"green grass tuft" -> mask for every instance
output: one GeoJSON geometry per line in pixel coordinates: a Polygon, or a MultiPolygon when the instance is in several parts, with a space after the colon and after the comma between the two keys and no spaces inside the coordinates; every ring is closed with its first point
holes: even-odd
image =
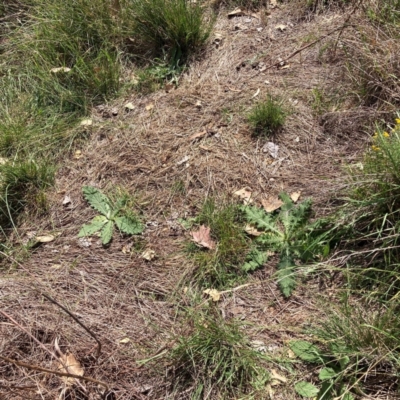
{"type": "Polygon", "coordinates": [[[283,126],[285,122],[286,114],[282,106],[282,102],[274,99],[269,95],[265,100],[260,102],[253,107],[249,113],[247,117],[248,122],[253,130],[253,134],[257,136],[267,136],[278,132],[283,126]]]}
{"type": "Polygon", "coordinates": [[[256,390],[260,386],[264,387],[268,380],[268,373],[262,364],[263,358],[261,354],[252,349],[243,331],[243,327],[236,320],[227,321],[222,318],[216,310],[211,309],[205,314],[195,313],[187,323],[191,330],[185,335],[179,337],[177,343],[168,356],[169,361],[174,365],[175,378],[179,383],[194,386],[192,399],[202,399],[206,393],[213,393],[222,398],[233,398],[237,395],[256,390]]]}

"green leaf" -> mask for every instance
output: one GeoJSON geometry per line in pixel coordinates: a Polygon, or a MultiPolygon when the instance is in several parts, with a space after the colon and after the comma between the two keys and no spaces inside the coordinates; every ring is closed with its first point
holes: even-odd
{"type": "Polygon", "coordinates": [[[140,222],[140,221],[124,216],[119,216],[121,217],[116,217],[114,220],[117,226],[120,231],[126,234],[132,235],[139,234],[143,232],[143,226],[140,222]]]}
{"type": "Polygon", "coordinates": [[[109,243],[111,241],[113,233],[113,220],[112,222],[111,220],[107,222],[102,229],[101,234],[101,238],[103,245],[105,245],[109,243]]]}
{"type": "Polygon", "coordinates": [[[316,346],[309,342],[300,340],[299,340],[289,342],[289,347],[301,360],[314,363],[322,362],[322,356],[319,350],[316,346]]]}
{"type": "Polygon", "coordinates": [[[81,237],[90,236],[97,232],[101,230],[108,220],[105,216],[96,216],[91,222],[90,224],[83,225],[81,229],[78,234],[78,237],[81,237]]]}
{"type": "Polygon", "coordinates": [[[285,297],[289,297],[292,293],[296,287],[295,270],[296,266],[292,257],[286,252],[281,254],[281,258],[278,267],[277,275],[278,281],[278,285],[282,293],[285,297]]]}
{"type": "Polygon", "coordinates": [[[354,400],[354,396],[350,393],[349,392],[345,394],[344,395],[342,398],[342,400],[354,400]]]}
{"type": "Polygon", "coordinates": [[[337,374],[334,369],[329,367],[322,368],[319,374],[319,379],[322,381],[334,378],[337,374]]]}
{"type": "Polygon", "coordinates": [[[263,266],[267,260],[268,258],[268,253],[260,251],[256,249],[254,249],[248,254],[247,258],[247,262],[242,266],[242,270],[246,272],[254,271],[255,270],[263,266]]]}
{"type": "Polygon", "coordinates": [[[82,189],[85,198],[91,206],[93,208],[108,218],[110,218],[111,214],[111,208],[110,203],[108,198],[96,188],[89,186],[84,186],[82,189]]]}
{"type": "Polygon", "coordinates": [[[270,231],[274,232],[279,235],[282,235],[281,231],[277,227],[276,222],[276,218],[266,213],[262,209],[255,207],[245,206],[247,207],[243,207],[243,210],[249,223],[254,225],[258,228],[265,231],[270,231]]]}
{"type": "Polygon", "coordinates": [[[300,395],[307,398],[311,398],[315,397],[319,393],[319,389],[317,387],[310,383],[303,381],[296,383],[295,388],[296,392],[300,395]]]}

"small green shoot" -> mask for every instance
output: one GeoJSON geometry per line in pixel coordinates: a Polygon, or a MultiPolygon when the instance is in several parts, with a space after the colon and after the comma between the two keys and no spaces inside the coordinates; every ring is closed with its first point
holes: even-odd
{"type": "Polygon", "coordinates": [[[278,132],[279,128],[280,130],[284,124],[286,118],[286,114],[282,107],[282,103],[274,99],[270,95],[265,100],[256,104],[254,108],[248,113],[247,119],[250,125],[253,129],[253,134],[256,136],[267,136],[274,133],[278,132]]]}
{"type": "Polygon", "coordinates": [[[265,384],[270,380],[264,364],[266,360],[264,356],[252,348],[242,328],[242,324],[234,320],[228,321],[221,317],[216,310],[210,309],[207,314],[199,313],[194,314],[185,325],[189,327],[189,331],[178,338],[175,346],[169,354],[169,361],[174,365],[175,379],[193,387],[193,393],[192,399],[203,399],[206,393],[214,393],[217,398],[235,398],[242,393],[249,391],[265,390],[265,384]]]}
{"type": "Polygon", "coordinates": [[[77,237],[83,237],[90,236],[100,231],[103,245],[107,244],[111,241],[115,224],[121,232],[130,235],[134,235],[142,233],[144,228],[140,221],[133,216],[123,215],[122,210],[126,204],[127,200],[126,197],[121,198],[113,205],[107,196],[106,196],[97,189],[90,186],[84,186],[82,190],[85,198],[91,206],[94,209],[100,213],[101,215],[94,217],[90,224],[83,225],[77,237]]]}

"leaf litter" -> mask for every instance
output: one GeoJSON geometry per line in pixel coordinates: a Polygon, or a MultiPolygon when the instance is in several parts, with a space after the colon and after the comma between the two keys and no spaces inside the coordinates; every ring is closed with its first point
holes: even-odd
{"type": "Polygon", "coordinates": [[[195,243],[201,246],[213,250],[216,246],[216,245],[215,241],[211,238],[210,233],[210,227],[206,227],[205,225],[201,225],[197,231],[192,231],[191,234],[195,243]]]}

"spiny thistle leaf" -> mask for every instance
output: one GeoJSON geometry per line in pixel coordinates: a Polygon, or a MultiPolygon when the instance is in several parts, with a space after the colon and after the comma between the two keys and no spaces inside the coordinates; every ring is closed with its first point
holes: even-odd
{"type": "Polygon", "coordinates": [[[78,234],[78,237],[83,237],[92,235],[97,232],[101,230],[108,220],[105,216],[97,216],[95,217],[94,217],[90,224],[83,225],[81,229],[78,234]]]}
{"type": "Polygon", "coordinates": [[[143,225],[137,220],[125,216],[121,216],[114,219],[115,223],[120,231],[126,234],[134,235],[139,234],[143,232],[143,225]]]}
{"type": "Polygon", "coordinates": [[[104,226],[102,229],[101,234],[101,236],[102,244],[105,245],[109,243],[111,241],[113,233],[113,221],[109,220],[104,226]]]}
{"type": "Polygon", "coordinates": [[[280,233],[277,228],[275,218],[270,214],[265,213],[262,209],[255,207],[244,207],[243,209],[245,213],[247,219],[249,223],[255,225],[256,227],[265,231],[272,231],[278,233],[280,233]]]}
{"type": "Polygon", "coordinates": [[[255,270],[263,266],[264,265],[268,258],[268,253],[260,251],[256,249],[255,249],[249,253],[247,257],[247,262],[242,266],[242,270],[246,272],[254,271],[255,270]]]}
{"type": "Polygon", "coordinates": [[[289,297],[292,293],[296,286],[295,271],[296,266],[293,259],[291,255],[284,252],[281,254],[281,258],[278,267],[277,275],[278,279],[278,285],[282,293],[285,297],[289,297]]]}
{"type": "Polygon", "coordinates": [[[108,218],[110,218],[111,212],[111,208],[109,200],[107,196],[102,193],[96,188],[89,186],[84,186],[82,190],[85,198],[91,206],[93,208],[108,218]]]}

